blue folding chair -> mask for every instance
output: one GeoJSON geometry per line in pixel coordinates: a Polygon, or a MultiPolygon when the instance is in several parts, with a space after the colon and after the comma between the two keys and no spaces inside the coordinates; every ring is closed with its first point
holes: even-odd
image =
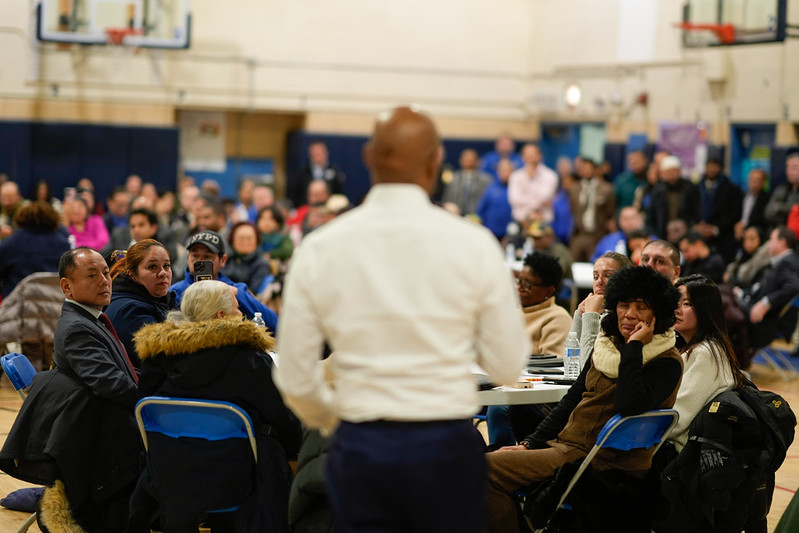
{"type": "MultiPolygon", "coordinates": [[[[560,509],[567,497],[601,448],[611,448],[620,450],[643,449],[653,448],[653,456],[657,451],[679,419],[678,412],[672,409],[662,409],[650,411],[639,415],[624,417],[618,414],[613,416],[604,426],[597,438],[596,443],[585,458],[573,476],[559,500],[553,515],[560,509]]],[[[530,524],[531,529],[535,529],[536,533],[543,532],[547,524],[542,528],[536,529],[530,524]]]]}
{"type": "MultiPolygon", "coordinates": [[[[790,356],[788,350],[770,346],[761,347],[753,357],[753,361],[764,362],[778,373],[784,381],[791,381],[799,376],[799,372],[794,365],[790,356]]],[[[799,308],[799,295],[781,310],[780,316],[784,315],[792,307],[799,308]]],[[[777,338],[782,337],[782,333],[778,331],[777,338]]],[[[790,342],[790,337],[785,341],[790,342]]]]}
{"type": "Polygon", "coordinates": [[[0,357],[0,364],[8,377],[12,385],[23,400],[27,397],[26,390],[30,385],[37,372],[26,356],[19,353],[10,353],[0,357]]]}
{"type": "MultiPolygon", "coordinates": [[[[24,401],[27,396],[26,390],[30,387],[31,383],[37,372],[26,356],[17,352],[6,354],[0,357],[0,365],[15,389],[24,401]]],[[[36,520],[36,513],[33,513],[20,527],[16,533],[25,533],[36,520]]],[[[23,490],[33,490],[31,489],[20,489],[23,490]]]]}
{"type": "MultiPolygon", "coordinates": [[[[211,441],[220,441],[230,439],[248,439],[255,464],[258,459],[257,447],[250,416],[240,407],[232,403],[222,401],[153,396],[140,399],[135,408],[135,416],[146,451],[151,453],[147,432],[158,433],[170,438],[177,439],[186,437],[211,441]]],[[[205,509],[209,513],[223,513],[237,510],[241,505],[236,505],[220,509],[205,509]]],[[[198,479],[198,483],[202,483],[202,479],[198,479]]]]}
{"type": "Polygon", "coordinates": [[[229,402],[221,401],[151,396],[144,398],[137,403],[135,410],[135,416],[146,451],[148,451],[147,431],[156,432],[173,438],[190,437],[214,441],[235,438],[248,438],[255,459],[257,463],[257,448],[250,417],[242,408],[229,402]]]}

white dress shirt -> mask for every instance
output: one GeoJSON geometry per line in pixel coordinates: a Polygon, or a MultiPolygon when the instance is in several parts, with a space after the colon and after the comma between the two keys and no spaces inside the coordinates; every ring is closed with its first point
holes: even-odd
{"type": "Polygon", "coordinates": [[[551,205],[558,188],[558,178],[556,172],[539,162],[533,175],[528,174],[527,167],[523,167],[515,171],[510,175],[508,185],[508,199],[512,209],[512,217],[519,222],[524,222],[532,212],[537,211],[541,213],[544,222],[551,222],[554,217],[551,205]]]}
{"type": "Polygon", "coordinates": [[[530,349],[518,308],[518,297],[499,244],[487,230],[434,206],[421,188],[415,185],[387,184],[373,186],[363,204],[310,234],[295,254],[286,281],[278,343],[281,364],[275,372],[276,382],[289,405],[308,426],[331,430],[339,420],[358,422],[378,420],[409,421],[465,419],[474,415],[479,409],[475,379],[470,371],[474,362],[481,366],[494,383],[515,383],[530,349]],[[318,363],[325,340],[334,352],[328,361],[336,380],[333,388],[325,382],[318,363]]]}

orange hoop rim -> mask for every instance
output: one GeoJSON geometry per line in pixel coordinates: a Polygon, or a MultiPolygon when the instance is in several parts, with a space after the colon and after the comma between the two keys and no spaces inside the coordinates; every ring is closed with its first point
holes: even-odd
{"type": "Polygon", "coordinates": [[[713,32],[721,44],[731,44],[735,43],[735,26],[731,24],[693,23],[685,22],[681,22],[674,25],[686,31],[700,31],[705,30],[713,32]]]}
{"type": "Polygon", "coordinates": [[[132,35],[139,35],[143,33],[141,30],[130,28],[123,28],[109,27],[104,30],[107,36],[107,44],[113,46],[119,46],[124,44],[125,37],[132,35]]]}

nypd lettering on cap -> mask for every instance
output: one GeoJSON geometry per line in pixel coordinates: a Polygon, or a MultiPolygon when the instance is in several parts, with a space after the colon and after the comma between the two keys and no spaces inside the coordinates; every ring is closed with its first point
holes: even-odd
{"type": "Polygon", "coordinates": [[[208,231],[204,231],[199,233],[198,233],[191,237],[186,247],[187,249],[191,248],[194,244],[203,244],[209,248],[213,253],[224,253],[224,243],[220,235],[214,232],[208,231]]]}
{"type": "Polygon", "coordinates": [[[207,232],[201,232],[192,237],[191,242],[193,244],[200,241],[208,242],[213,244],[218,245],[220,241],[220,237],[216,234],[207,232]]]}

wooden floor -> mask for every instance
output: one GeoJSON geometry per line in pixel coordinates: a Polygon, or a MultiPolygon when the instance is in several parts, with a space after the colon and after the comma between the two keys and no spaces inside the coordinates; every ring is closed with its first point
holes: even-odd
{"type": "MultiPolygon", "coordinates": [[[[776,476],[776,487],[769,517],[769,533],[773,532],[781,515],[799,486],[799,435],[797,435],[782,466],[776,476]]],[[[750,371],[755,382],[760,388],[775,391],[784,397],[792,406],[795,412],[799,413],[799,379],[785,383],[772,369],[758,365],[753,365],[750,371]]],[[[4,441],[19,409],[22,401],[13,389],[4,374],[0,380],[0,443],[4,441]]],[[[30,514],[10,510],[0,507],[0,533],[11,533],[16,531],[30,514]]],[[[0,497],[20,487],[32,486],[29,484],[12,478],[0,471],[0,497]]],[[[41,531],[35,524],[28,530],[33,533],[41,531]]]]}

